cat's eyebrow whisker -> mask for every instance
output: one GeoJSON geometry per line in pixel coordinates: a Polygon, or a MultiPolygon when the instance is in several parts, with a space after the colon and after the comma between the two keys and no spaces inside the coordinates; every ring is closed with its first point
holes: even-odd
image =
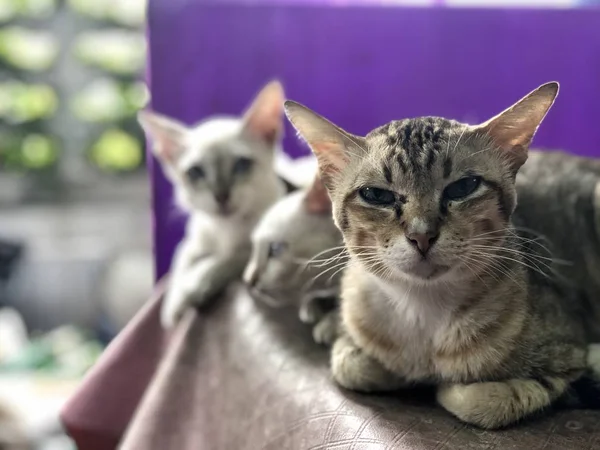
{"type": "MultiPolygon", "coordinates": [[[[467,129],[467,127],[465,127],[461,133],[457,141],[456,142],[452,152],[454,153],[456,150],[461,140],[467,129]]],[[[449,153],[448,151],[449,149],[449,145],[445,156],[448,157],[449,153]]]]}
{"type": "Polygon", "coordinates": [[[479,150],[475,152],[465,156],[458,161],[461,162],[465,160],[473,157],[484,152],[492,150],[496,148],[494,145],[486,147],[483,149],[479,150]]]}

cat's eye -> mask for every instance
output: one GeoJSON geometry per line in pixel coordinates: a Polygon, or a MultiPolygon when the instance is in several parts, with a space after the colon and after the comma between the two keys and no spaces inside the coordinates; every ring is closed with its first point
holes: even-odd
{"type": "Polygon", "coordinates": [[[394,193],[388,190],[372,187],[360,188],[359,193],[360,197],[366,202],[372,205],[383,206],[387,206],[392,205],[396,202],[396,197],[394,193]]]}
{"type": "Polygon", "coordinates": [[[461,179],[447,186],[444,192],[444,198],[448,200],[457,200],[466,197],[471,194],[477,190],[481,183],[481,177],[475,176],[470,176],[461,179]]]}
{"type": "Polygon", "coordinates": [[[251,168],[253,164],[253,163],[252,159],[244,157],[241,157],[235,161],[234,165],[232,170],[234,174],[239,175],[245,174],[248,173],[251,168]]]}
{"type": "Polygon", "coordinates": [[[186,175],[188,179],[192,182],[198,181],[199,180],[205,177],[205,173],[203,168],[200,166],[192,166],[186,171],[186,175]]]}
{"type": "Polygon", "coordinates": [[[271,242],[269,245],[268,253],[268,257],[271,258],[276,258],[280,256],[287,248],[287,243],[283,242],[271,242]]]}

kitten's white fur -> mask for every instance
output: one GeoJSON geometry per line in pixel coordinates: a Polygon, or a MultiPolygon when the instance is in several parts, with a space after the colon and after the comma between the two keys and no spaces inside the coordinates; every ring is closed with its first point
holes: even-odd
{"type": "Polygon", "coordinates": [[[174,185],[177,203],[190,214],[185,235],[176,252],[170,276],[170,281],[161,312],[161,324],[168,329],[176,323],[186,308],[193,304],[202,305],[226,288],[229,283],[240,276],[250,254],[250,233],[264,212],[285,193],[285,188],[274,169],[274,155],[278,151],[282,128],[283,89],[278,82],[272,82],[263,89],[242,118],[218,117],[207,120],[195,127],[189,128],[173,119],[150,112],[140,113],[140,121],[154,142],[153,148],[166,174],[174,185]],[[252,159],[252,169],[238,181],[232,173],[232,168],[240,158],[252,159]],[[189,177],[189,169],[201,166],[205,174],[193,183],[189,177]],[[225,213],[216,196],[219,189],[226,189],[228,197],[225,213]]]}
{"type": "MultiPolygon", "coordinates": [[[[316,342],[327,343],[334,338],[336,321],[334,317],[327,318],[328,309],[322,300],[326,298],[337,297],[339,290],[339,280],[343,259],[338,257],[342,240],[341,234],[334,224],[331,214],[331,201],[319,178],[312,172],[312,185],[306,189],[290,194],[273,205],[264,215],[252,234],[252,255],[244,274],[244,281],[249,285],[254,296],[273,306],[292,304],[299,306],[300,319],[304,322],[315,325],[313,332],[316,342]],[[270,247],[275,244],[280,248],[276,255],[271,254],[270,247]],[[322,259],[311,264],[314,258],[322,259]]],[[[315,168],[314,161],[301,161],[297,170],[309,172],[315,168]]]]}

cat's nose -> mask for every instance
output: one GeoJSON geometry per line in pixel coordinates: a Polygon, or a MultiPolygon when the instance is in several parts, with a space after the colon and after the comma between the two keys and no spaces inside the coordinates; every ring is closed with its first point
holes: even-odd
{"type": "Polygon", "coordinates": [[[435,232],[427,232],[425,233],[407,233],[406,237],[410,244],[416,247],[421,254],[425,256],[431,247],[439,237],[439,233],[435,232]]]}
{"type": "Polygon", "coordinates": [[[228,203],[229,199],[229,193],[227,192],[217,192],[219,193],[215,193],[215,199],[218,204],[222,206],[226,205],[228,203]]]}

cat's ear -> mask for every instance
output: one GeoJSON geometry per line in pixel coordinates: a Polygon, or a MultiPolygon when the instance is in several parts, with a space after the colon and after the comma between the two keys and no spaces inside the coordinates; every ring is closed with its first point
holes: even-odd
{"type": "Polygon", "coordinates": [[[301,104],[291,101],[285,101],[285,108],[286,115],[299,134],[307,143],[317,158],[321,179],[328,189],[332,189],[337,176],[347,165],[351,155],[364,152],[366,145],[363,138],[348,133],[321,116],[301,104]]]}
{"type": "Polygon", "coordinates": [[[281,136],[283,129],[283,104],[285,100],[284,90],[282,85],[279,81],[275,80],[269,83],[261,90],[243,116],[244,126],[244,130],[248,132],[255,137],[262,140],[272,146],[281,136]]]}
{"type": "Polygon", "coordinates": [[[307,192],[304,201],[304,205],[307,211],[312,214],[331,214],[332,208],[332,203],[326,188],[318,174],[315,177],[311,186],[307,192]]]}
{"type": "Polygon", "coordinates": [[[476,127],[476,131],[483,132],[489,136],[495,144],[508,154],[512,168],[516,171],[527,159],[528,148],[540,124],[554,102],[559,90],[559,83],[551,82],[541,86],[524,97],[506,110],[484,123],[476,127]]]}
{"type": "Polygon", "coordinates": [[[140,124],[152,141],[152,150],[163,163],[174,164],[184,150],[185,138],[188,132],[187,126],[178,121],[149,110],[143,110],[138,113],[138,120],[140,124]]]}

